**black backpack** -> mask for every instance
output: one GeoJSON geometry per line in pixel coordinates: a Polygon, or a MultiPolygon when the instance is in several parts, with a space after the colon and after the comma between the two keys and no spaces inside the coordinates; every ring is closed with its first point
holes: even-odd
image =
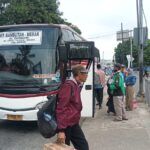
{"type": "Polygon", "coordinates": [[[55,113],[57,101],[57,95],[54,95],[46,97],[48,98],[48,100],[37,113],[37,117],[38,119],[37,121],[39,130],[41,134],[44,138],[50,138],[54,136],[56,134],[57,126],[56,118],[55,113]]]}
{"type": "MultiPolygon", "coordinates": [[[[56,113],[56,109],[58,100],[58,94],[55,95],[47,96],[48,100],[37,113],[37,117],[38,119],[37,121],[39,130],[41,134],[44,138],[50,138],[54,136],[55,136],[57,129],[56,113]]],[[[71,97],[73,94],[73,85],[75,85],[75,83],[71,80],[66,80],[66,84],[70,84],[71,86],[71,97]]],[[[63,89],[63,86],[62,87],[63,89]]]]}

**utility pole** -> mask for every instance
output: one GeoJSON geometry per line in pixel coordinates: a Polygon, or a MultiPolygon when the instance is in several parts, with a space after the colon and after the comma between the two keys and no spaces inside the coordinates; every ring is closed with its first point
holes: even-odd
{"type": "Polygon", "coordinates": [[[133,67],[132,63],[133,59],[133,53],[132,48],[133,50],[132,41],[132,29],[130,32],[130,61],[131,65],[130,63],[131,69],[133,67]]]}
{"type": "Polygon", "coordinates": [[[124,61],[125,58],[124,51],[123,47],[124,41],[129,40],[129,35],[130,31],[128,30],[123,30],[123,25],[121,22],[121,31],[118,31],[117,34],[117,41],[122,41],[121,48],[119,50],[120,55],[119,58],[119,62],[123,64],[125,63],[125,59],[124,61]]]}
{"type": "Polygon", "coordinates": [[[123,43],[123,24],[121,22],[121,34],[122,44],[121,57],[121,63],[124,64],[124,56],[123,43]]]}
{"type": "Polygon", "coordinates": [[[138,96],[143,96],[143,92],[144,94],[143,89],[143,1],[141,0],[136,0],[137,8],[137,24],[138,28],[137,26],[138,30],[138,47],[139,63],[139,89],[138,96]]]}

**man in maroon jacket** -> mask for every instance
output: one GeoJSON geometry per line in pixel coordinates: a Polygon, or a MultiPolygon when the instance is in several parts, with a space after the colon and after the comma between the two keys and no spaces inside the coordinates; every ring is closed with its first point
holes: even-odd
{"type": "Polygon", "coordinates": [[[87,70],[81,65],[77,65],[72,68],[73,78],[72,80],[66,80],[65,82],[60,88],[58,95],[58,102],[56,111],[56,115],[58,126],[57,142],[60,143],[65,143],[69,145],[70,145],[70,140],[74,146],[77,150],[89,150],[89,148],[88,143],[80,126],[79,125],[79,121],[81,116],[82,104],[80,94],[81,87],[80,89],[82,83],[86,81],[87,77],[87,70]]]}

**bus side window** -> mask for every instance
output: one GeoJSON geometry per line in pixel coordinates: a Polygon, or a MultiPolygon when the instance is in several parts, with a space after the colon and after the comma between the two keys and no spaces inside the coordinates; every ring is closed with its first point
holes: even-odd
{"type": "Polygon", "coordinates": [[[75,37],[74,37],[72,32],[68,30],[64,29],[62,29],[62,40],[65,41],[75,41],[75,37]]]}
{"type": "Polygon", "coordinates": [[[69,37],[69,41],[75,41],[75,37],[73,36],[73,32],[72,32],[68,30],[67,30],[69,37]]]}
{"type": "Polygon", "coordinates": [[[80,37],[75,34],[73,34],[76,41],[83,41],[80,37]]]}
{"type": "Polygon", "coordinates": [[[64,29],[62,29],[62,40],[64,41],[68,41],[69,37],[69,36],[66,30],[64,29]]]}

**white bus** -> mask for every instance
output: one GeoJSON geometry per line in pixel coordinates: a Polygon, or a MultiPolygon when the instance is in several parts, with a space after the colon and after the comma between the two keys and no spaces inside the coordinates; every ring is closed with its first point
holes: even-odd
{"type": "Polygon", "coordinates": [[[61,82],[70,76],[70,70],[72,65],[78,63],[84,64],[86,68],[88,68],[91,73],[88,78],[82,90],[83,108],[82,116],[94,116],[94,108],[93,87],[92,85],[93,81],[93,77],[92,73],[94,69],[94,64],[93,62],[95,55],[98,59],[99,55],[98,50],[94,46],[94,42],[88,42],[82,37],[66,25],[44,24],[25,24],[23,25],[14,25],[0,26],[0,119],[7,120],[28,121],[32,121],[37,120],[37,112],[40,107],[47,101],[47,96],[50,95],[56,94],[59,89],[61,82]],[[90,53],[90,56],[88,53],[84,53],[85,50],[83,48],[87,48],[90,53]],[[85,100],[85,95],[87,96],[85,100]]]}

